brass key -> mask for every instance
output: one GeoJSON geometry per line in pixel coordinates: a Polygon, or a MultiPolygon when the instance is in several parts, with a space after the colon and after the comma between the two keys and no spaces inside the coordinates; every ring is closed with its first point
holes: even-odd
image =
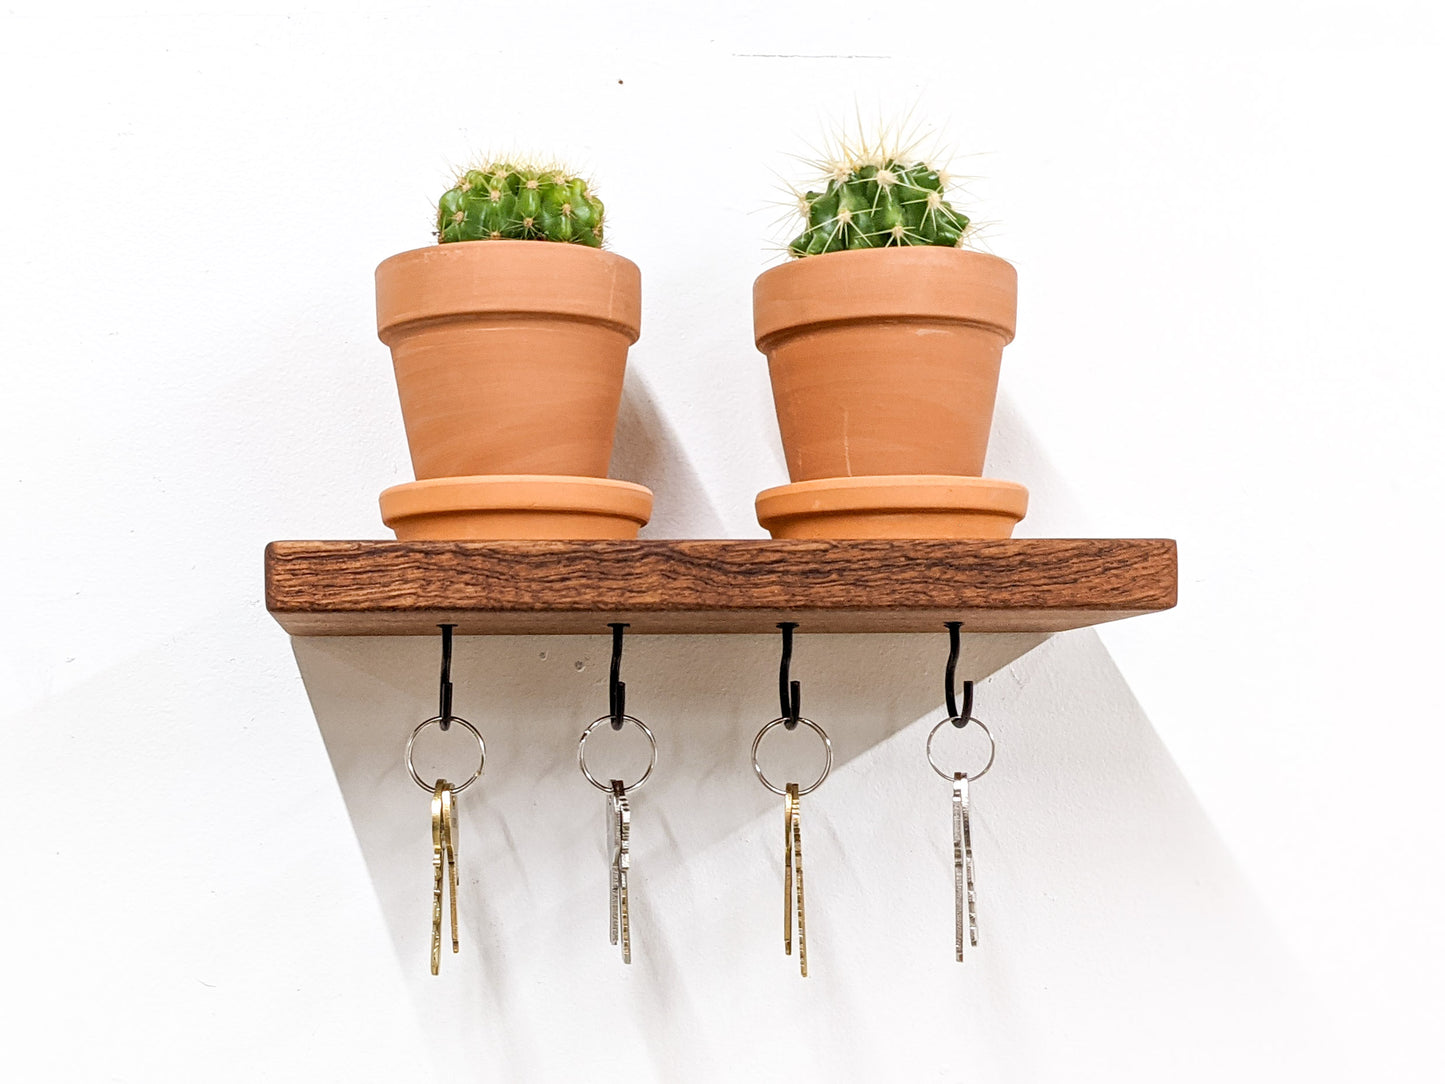
{"type": "Polygon", "coordinates": [[[801,826],[801,805],[798,783],[788,783],[785,792],[785,926],[784,930],[785,952],[791,955],[793,910],[796,906],[797,945],[801,976],[807,977],[807,958],[801,826]]]}
{"type": "Polygon", "coordinates": [[[450,906],[450,921],[453,952],[459,954],[458,899],[459,877],[456,863],[457,859],[457,819],[453,788],[448,783],[442,791],[442,811],[444,856],[449,872],[450,906]]]}
{"type": "Polygon", "coordinates": [[[443,901],[446,890],[450,889],[450,924],[453,954],[460,952],[458,907],[459,887],[459,871],[457,866],[458,836],[456,796],[483,775],[486,757],[485,743],[479,731],[467,720],[452,715],[448,723],[439,715],[423,721],[414,728],[407,743],[404,762],[408,773],[417,786],[431,794],[431,830],[433,877],[430,970],[432,975],[439,975],[443,924],[443,901]],[[412,757],[418,735],[434,724],[445,731],[450,724],[476,741],[478,759],[475,771],[458,786],[443,779],[437,779],[434,784],[425,783],[412,757]]]}
{"type": "Polygon", "coordinates": [[[433,899],[430,953],[430,968],[433,975],[439,975],[445,866],[445,836],[446,832],[443,795],[450,790],[446,780],[438,780],[435,786],[431,806],[431,827],[433,858],[433,899]]]}
{"type": "Polygon", "coordinates": [[[801,977],[808,975],[801,824],[801,797],[817,789],[827,778],[833,763],[832,743],[825,730],[813,721],[797,714],[799,691],[797,682],[789,682],[787,669],[791,652],[791,633],[794,623],[785,622],[778,625],[784,631],[784,652],[779,685],[784,714],[764,725],[754,737],[751,753],[752,768],[760,783],[771,792],[784,798],[784,907],[783,936],[785,955],[792,955],[796,940],[801,977]],[[778,727],[810,731],[822,742],[824,754],[823,766],[814,782],[805,787],[795,781],[780,788],[768,778],[759,760],[759,749],[766,736],[778,727]]]}
{"type": "Polygon", "coordinates": [[[793,892],[793,827],[796,798],[796,787],[792,784],[787,784],[784,796],[784,842],[785,846],[784,881],[784,914],[783,935],[785,954],[792,955],[793,892]]]}

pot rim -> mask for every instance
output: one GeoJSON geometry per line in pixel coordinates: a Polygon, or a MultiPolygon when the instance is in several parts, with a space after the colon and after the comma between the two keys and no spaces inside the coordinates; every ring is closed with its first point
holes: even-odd
{"type": "Polygon", "coordinates": [[[602,515],[630,519],[644,526],[650,518],[653,502],[653,491],[636,483],[605,478],[555,475],[477,475],[426,479],[394,485],[382,491],[379,500],[383,522],[389,527],[402,519],[456,512],[563,512],[602,515]]]}
{"type": "Polygon", "coordinates": [[[802,516],[866,512],[972,512],[1005,516],[1018,521],[1024,518],[1028,505],[1028,488],[1010,481],[969,476],[939,475],[881,475],[814,479],[766,489],[757,495],[754,506],[760,523],[802,516]]]}
{"type": "Polygon", "coordinates": [[[987,328],[1012,341],[1016,328],[1017,272],[1011,264],[997,256],[969,249],[919,245],[844,251],[799,258],[763,272],[753,283],[754,335],[758,349],[766,352],[777,337],[820,325],[862,320],[907,320],[956,323],[987,328]]]}
{"type": "Polygon", "coordinates": [[[634,262],[616,253],[579,244],[537,240],[489,239],[436,244],[400,252],[382,261],[375,270],[378,337],[388,345],[408,326],[471,315],[528,314],[603,324],[623,333],[631,344],[640,336],[641,302],[640,270],[634,262]]]}

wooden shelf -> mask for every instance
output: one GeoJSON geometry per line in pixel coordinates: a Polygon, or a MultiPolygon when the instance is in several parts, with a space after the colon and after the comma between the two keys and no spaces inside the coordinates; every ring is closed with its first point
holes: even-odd
{"type": "Polygon", "coordinates": [[[972,632],[1054,632],[1173,608],[1177,598],[1176,543],[1157,539],[1021,539],[996,541],[875,540],[849,541],[695,540],[504,542],[277,541],[265,549],[266,608],[293,635],[434,635],[438,621],[456,621],[458,634],[603,634],[608,621],[629,621],[635,633],[773,633],[778,620],[798,621],[802,632],[932,632],[946,620],[959,620],[972,632]]]}

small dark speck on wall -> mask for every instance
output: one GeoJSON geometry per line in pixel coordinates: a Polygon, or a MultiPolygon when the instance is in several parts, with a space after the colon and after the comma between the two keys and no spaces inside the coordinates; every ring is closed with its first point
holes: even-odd
{"type": "Polygon", "coordinates": [[[623,85],[624,81],[621,79],[618,80],[618,85],[623,85]]]}

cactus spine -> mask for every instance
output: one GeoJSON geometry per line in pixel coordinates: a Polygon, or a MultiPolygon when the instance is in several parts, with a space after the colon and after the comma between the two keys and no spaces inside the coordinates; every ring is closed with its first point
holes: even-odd
{"type": "Polygon", "coordinates": [[[455,185],[439,198],[437,217],[437,238],[440,243],[494,239],[544,240],[602,247],[604,205],[591,191],[586,181],[555,167],[542,168],[498,162],[460,174],[455,185]]]}
{"type": "Polygon", "coordinates": [[[790,256],[801,257],[845,250],[912,245],[958,246],[971,222],[945,199],[947,177],[923,161],[909,163],[897,156],[876,154],[862,160],[855,158],[830,164],[830,176],[823,192],[808,191],[799,196],[799,209],[806,221],[806,229],[787,246],[790,256]]]}

